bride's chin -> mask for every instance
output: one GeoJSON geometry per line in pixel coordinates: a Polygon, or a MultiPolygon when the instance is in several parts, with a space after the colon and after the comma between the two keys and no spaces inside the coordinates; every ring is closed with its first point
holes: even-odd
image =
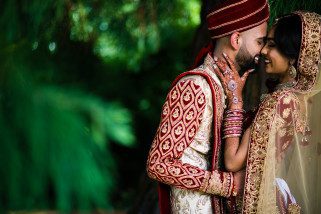
{"type": "Polygon", "coordinates": [[[273,71],[269,65],[265,65],[265,72],[268,73],[273,73],[273,71]]]}

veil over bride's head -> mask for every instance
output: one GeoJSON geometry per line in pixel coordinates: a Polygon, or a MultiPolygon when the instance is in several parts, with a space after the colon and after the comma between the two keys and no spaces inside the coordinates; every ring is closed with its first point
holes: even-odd
{"type": "Polygon", "coordinates": [[[302,92],[310,92],[313,90],[319,91],[320,81],[319,74],[321,62],[320,55],[321,57],[321,37],[320,20],[321,16],[319,14],[307,12],[298,11],[293,13],[294,14],[300,16],[302,24],[302,35],[300,53],[297,66],[298,72],[298,81],[295,87],[298,90],[302,92]]]}
{"type": "Polygon", "coordinates": [[[243,213],[320,213],[321,207],[321,105],[321,80],[320,76],[321,60],[321,16],[313,12],[296,11],[287,16],[299,16],[302,32],[299,56],[297,60],[297,81],[293,87],[281,89],[270,94],[262,102],[251,128],[251,133],[247,164],[247,168],[243,204],[243,213]]]}
{"type": "Polygon", "coordinates": [[[302,36],[299,56],[297,62],[297,81],[293,88],[293,91],[295,95],[294,102],[288,106],[289,99],[284,98],[283,103],[279,102],[277,108],[277,114],[280,120],[276,119],[274,122],[283,124],[276,128],[276,136],[273,132],[269,137],[275,146],[276,156],[281,155],[276,158],[274,183],[278,187],[276,200],[279,208],[279,210],[285,200],[289,204],[297,204],[298,206],[289,206],[288,209],[297,210],[300,206],[301,213],[318,213],[321,209],[321,186],[319,181],[321,178],[321,95],[321,80],[320,76],[321,60],[321,15],[311,12],[295,11],[291,15],[300,17],[302,28],[302,36]],[[288,132],[283,136],[282,130],[288,132]],[[288,107],[291,112],[287,112],[288,107]],[[287,118],[287,114],[292,115],[287,118]],[[284,201],[280,202],[281,197],[284,201]],[[286,127],[285,129],[279,127],[286,127]],[[293,128],[291,129],[291,123],[293,128]]]}

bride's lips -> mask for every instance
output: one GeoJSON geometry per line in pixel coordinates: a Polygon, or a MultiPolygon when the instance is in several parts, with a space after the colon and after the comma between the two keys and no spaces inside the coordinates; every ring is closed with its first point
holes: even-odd
{"type": "Polygon", "coordinates": [[[270,62],[272,61],[267,58],[263,56],[255,56],[254,59],[255,64],[258,64],[260,61],[260,57],[261,59],[262,60],[263,60],[266,65],[272,63],[270,62]]]}
{"type": "Polygon", "coordinates": [[[272,61],[266,58],[265,59],[265,64],[270,64],[271,62],[272,61]]]}

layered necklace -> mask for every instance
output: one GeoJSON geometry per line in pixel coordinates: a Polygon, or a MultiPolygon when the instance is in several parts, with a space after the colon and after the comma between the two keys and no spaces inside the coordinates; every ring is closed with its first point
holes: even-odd
{"type": "MultiPolygon", "coordinates": [[[[295,80],[287,82],[283,83],[279,83],[275,88],[274,91],[285,89],[290,88],[294,86],[295,86],[296,82],[295,80]]],[[[264,93],[266,94],[262,94],[260,98],[261,103],[262,102],[268,94],[264,93]]]]}
{"type": "Polygon", "coordinates": [[[289,88],[293,87],[296,83],[296,82],[294,79],[293,81],[285,82],[286,83],[281,83],[276,86],[275,90],[286,89],[284,88],[289,88]]]}

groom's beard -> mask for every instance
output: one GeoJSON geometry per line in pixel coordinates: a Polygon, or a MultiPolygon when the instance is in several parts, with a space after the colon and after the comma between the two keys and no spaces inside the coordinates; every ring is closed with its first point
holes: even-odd
{"type": "Polygon", "coordinates": [[[237,54],[235,59],[237,64],[238,64],[240,68],[240,72],[241,74],[250,69],[253,69],[255,66],[254,58],[243,45],[242,46],[237,54]]]}

